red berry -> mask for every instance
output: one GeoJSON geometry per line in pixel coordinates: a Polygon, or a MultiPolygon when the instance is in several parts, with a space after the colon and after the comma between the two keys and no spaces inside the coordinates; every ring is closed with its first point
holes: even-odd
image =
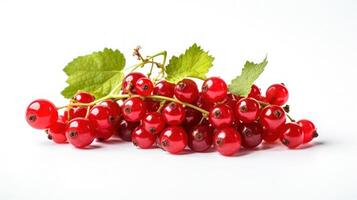
{"type": "Polygon", "coordinates": [[[162,148],[170,153],[175,154],[177,154],[184,150],[187,144],[187,136],[185,131],[183,128],[176,126],[170,126],[163,130],[163,131],[160,136],[160,143],[162,148]]]}
{"type": "Polygon", "coordinates": [[[249,94],[248,93],[248,97],[253,98],[259,100],[260,100],[261,96],[261,92],[259,87],[257,87],[254,83],[251,88],[251,90],[249,94]]]}
{"type": "Polygon", "coordinates": [[[152,99],[148,98],[147,97],[144,101],[145,104],[147,109],[147,112],[155,112],[159,109],[160,105],[160,101],[156,101],[152,99]]]}
{"type": "Polygon", "coordinates": [[[132,141],[135,146],[138,146],[143,149],[151,148],[155,142],[156,138],[156,136],[155,135],[151,133],[146,131],[142,126],[137,126],[139,127],[135,128],[132,134],[132,141]]]}
{"type": "Polygon", "coordinates": [[[137,72],[133,72],[129,74],[124,78],[122,83],[123,93],[128,93],[129,90],[132,93],[136,93],[135,86],[136,81],[141,78],[145,77],[145,75],[141,73],[137,72]]]}
{"type": "Polygon", "coordinates": [[[214,103],[211,102],[204,98],[203,97],[202,93],[200,93],[196,104],[197,104],[197,106],[201,108],[206,110],[210,110],[214,107],[214,103]]]}
{"type": "Polygon", "coordinates": [[[142,128],[146,131],[152,134],[157,134],[161,132],[165,127],[165,121],[160,113],[156,112],[152,112],[147,114],[142,121],[142,128]]]}
{"type": "Polygon", "coordinates": [[[306,119],[302,119],[297,122],[302,128],[303,133],[304,137],[303,142],[304,144],[310,142],[313,138],[318,136],[315,125],[309,120],[306,119]]]}
{"type": "Polygon", "coordinates": [[[114,133],[116,130],[116,124],[117,120],[115,115],[109,108],[109,107],[102,105],[95,105],[91,110],[89,116],[89,120],[91,121],[93,129],[95,130],[96,136],[99,140],[106,140],[110,138],[114,133]]]}
{"type": "Polygon", "coordinates": [[[224,127],[226,128],[218,129],[215,131],[214,140],[215,147],[220,154],[227,156],[231,156],[235,154],[240,150],[241,142],[240,134],[234,128],[230,127],[224,127]]]}
{"type": "Polygon", "coordinates": [[[260,108],[260,106],[258,102],[252,98],[244,98],[240,100],[239,100],[237,104],[236,103],[235,111],[237,119],[238,119],[244,123],[249,123],[253,122],[258,119],[260,108]]]}
{"type": "Polygon", "coordinates": [[[205,80],[202,86],[202,92],[203,98],[204,98],[213,103],[222,101],[226,98],[227,94],[227,86],[225,82],[225,81],[218,77],[212,77],[205,80]]]}
{"type": "Polygon", "coordinates": [[[127,122],[126,120],[122,119],[119,124],[119,131],[118,133],[120,138],[125,141],[131,141],[132,135],[133,130],[138,126],[139,126],[139,122],[127,122]]]}
{"type": "Polygon", "coordinates": [[[260,116],[260,123],[269,131],[273,132],[277,130],[281,125],[285,124],[286,119],[286,115],[283,109],[279,106],[274,105],[270,105],[262,109],[260,116]]]}
{"type": "Polygon", "coordinates": [[[146,106],[142,99],[138,97],[133,97],[124,101],[122,107],[122,112],[124,119],[130,122],[134,122],[139,121],[145,116],[146,110],[146,106]]]}
{"type": "Polygon", "coordinates": [[[220,104],[222,105],[218,105],[212,108],[209,113],[209,120],[212,125],[217,128],[221,128],[225,127],[232,126],[234,119],[233,113],[230,107],[226,106],[228,105],[220,104]]]}
{"type": "Polygon", "coordinates": [[[74,102],[85,103],[90,103],[94,101],[95,99],[95,97],[91,94],[90,93],[81,91],[82,92],[79,92],[72,98],[76,101],[74,102]]]}
{"type": "Polygon", "coordinates": [[[183,124],[183,125],[186,129],[186,130],[190,129],[195,126],[201,121],[202,117],[202,113],[194,109],[189,107],[186,107],[184,108],[185,112],[185,118],[183,124]]]}
{"type": "Polygon", "coordinates": [[[191,150],[198,152],[203,152],[209,149],[212,145],[213,136],[212,133],[211,129],[206,125],[197,125],[189,132],[188,137],[188,146],[189,146],[191,150]]]}
{"type": "Polygon", "coordinates": [[[81,118],[77,118],[72,120],[68,123],[68,124],[66,132],[66,136],[69,142],[73,145],[78,148],[83,148],[91,144],[95,138],[95,133],[91,123],[88,119],[81,118]]]}
{"type": "Polygon", "coordinates": [[[58,114],[56,106],[51,102],[47,100],[43,99],[39,99],[30,103],[26,110],[26,119],[28,124],[32,127],[36,129],[44,129],[48,128],[56,122],[58,118],[58,114]]]}
{"type": "Polygon", "coordinates": [[[87,112],[87,107],[77,107],[73,108],[73,116],[72,114],[71,119],[78,118],[84,118],[86,116],[87,112]]]}
{"type": "Polygon", "coordinates": [[[232,94],[228,94],[225,102],[224,103],[230,107],[230,108],[235,109],[237,103],[241,98],[232,94]]]}
{"type": "Polygon", "coordinates": [[[66,123],[60,120],[59,120],[52,125],[50,127],[48,130],[48,133],[52,140],[56,143],[66,143],[67,140],[66,135],[66,127],[67,129],[66,123]]]}
{"type": "Polygon", "coordinates": [[[184,79],[179,82],[178,82],[176,86],[175,85],[174,93],[177,99],[178,99],[181,101],[189,103],[194,103],[197,101],[199,93],[196,83],[193,80],[189,79],[184,79]]]}
{"type": "Polygon", "coordinates": [[[256,122],[252,122],[254,123],[244,124],[242,124],[238,125],[238,131],[241,135],[242,142],[242,146],[245,148],[254,148],[258,146],[262,141],[262,134],[263,130],[260,124],[256,122]]]}
{"type": "Polygon", "coordinates": [[[277,105],[280,106],[284,105],[288,100],[289,94],[287,88],[282,84],[273,84],[267,89],[266,94],[266,100],[271,104],[277,105]]]}
{"type": "Polygon", "coordinates": [[[154,87],[152,81],[148,78],[144,77],[139,79],[138,79],[135,84],[135,87],[136,93],[142,96],[150,96],[153,91],[154,87]]]}
{"type": "Polygon", "coordinates": [[[184,121],[185,117],[185,111],[182,105],[178,103],[172,102],[165,106],[165,107],[162,112],[163,119],[164,119],[167,124],[172,125],[179,125],[184,121]]]}
{"type": "Polygon", "coordinates": [[[280,136],[278,131],[276,130],[269,130],[264,127],[263,126],[262,138],[265,142],[270,143],[274,143],[279,137],[280,136]]]}
{"type": "Polygon", "coordinates": [[[281,142],[288,147],[293,149],[296,148],[302,144],[303,144],[304,137],[302,127],[296,123],[287,123],[279,128],[279,133],[281,142]]]}
{"type": "Polygon", "coordinates": [[[164,80],[160,81],[159,81],[154,88],[153,94],[154,93],[156,95],[164,96],[172,98],[174,95],[175,84],[168,82],[164,80]]]}
{"type": "Polygon", "coordinates": [[[121,117],[120,116],[121,111],[120,107],[116,101],[109,99],[107,100],[106,100],[100,103],[100,105],[102,105],[108,108],[113,115],[117,118],[121,117]]]}

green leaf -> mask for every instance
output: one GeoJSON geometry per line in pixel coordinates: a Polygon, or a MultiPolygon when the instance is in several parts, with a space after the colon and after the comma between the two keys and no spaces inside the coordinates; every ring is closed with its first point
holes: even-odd
{"type": "Polygon", "coordinates": [[[243,69],[242,70],[241,75],[232,80],[230,85],[229,86],[229,91],[234,94],[236,95],[243,96],[247,96],[249,93],[254,82],[260,75],[264,70],[266,65],[268,64],[267,57],[265,57],[265,58],[262,62],[257,64],[252,62],[246,61],[246,62],[243,69]]]}
{"type": "Polygon", "coordinates": [[[79,91],[86,91],[92,93],[96,98],[100,98],[110,93],[110,92],[116,85],[122,81],[124,75],[123,71],[125,64],[125,58],[123,54],[118,50],[114,50],[106,48],[102,51],[94,52],[91,54],[86,55],[77,57],[66,66],[63,71],[68,75],[67,83],[70,84],[62,91],[62,95],[66,98],[71,98],[79,91]]]}
{"type": "Polygon", "coordinates": [[[170,82],[176,83],[181,80],[187,77],[191,77],[201,79],[206,79],[206,75],[210,68],[212,67],[214,58],[205,51],[199,46],[197,44],[193,44],[190,48],[186,50],[184,54],[182,54],[178,57],[174,56],[170,59],[169,63],[166,68],[165,71],[167,75],[166,79],[170,82]]]}

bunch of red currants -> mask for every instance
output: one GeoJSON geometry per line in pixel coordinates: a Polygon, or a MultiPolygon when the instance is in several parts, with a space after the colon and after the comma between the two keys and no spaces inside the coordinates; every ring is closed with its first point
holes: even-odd
{"type": "Polygon", "coordinates": [[[272,144],[280,138],[281,143],[290,148],[297,148],[301,145],[310,142],[317,134],[315,126],[311,121],[304,119],[296,122],[286,113],[287,107],[283,107],[287,102],[289,95],[287,88],[282,84],[270,85],[264,97],[257,86],[253,85],[248,97],[242,97],[229,93],[225,81],[218,77],[211,77],[204,81],[200,92],[196,83],[190,79],[184,79],[175,84],[162,80],[155,84],[143,74],[138,72],[134,72],[127,75],[121,84],[121,95],[115,95],[95,100],[94,96],[86,92],[78,92],[64,109],[63,113],[59,114],[57,107],[48,100],[40,99],[33,101],[26,110],[26,120],[33,128],[46,130],[49,139],[57,143],[69,143],[79,148],[85,148],[95,140],[104,141],[116,136],[125,141],[131,141],[134,145],[144,149],[148,149],[157,146],[173,154],[178,154],[186,149],[186,145],[194,152],[205,152],[213,147],[221,154],[227,156],[235,155],[242,148],[253,149],[264,141],[272,144]]]}

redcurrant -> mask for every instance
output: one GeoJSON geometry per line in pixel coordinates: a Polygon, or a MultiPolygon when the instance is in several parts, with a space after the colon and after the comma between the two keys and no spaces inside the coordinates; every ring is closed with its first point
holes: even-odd
{"type": "Polygon", "coordinates": [[[224,80],[218,77],[212,77],[205,80],[202,86],[202,97],[213,103],[222,101],[226,98],[227,94],[227,85],[224,80]]]}
{"type": "Polygon", "coordinates": [[[28,124],[32,127],[36,129],[44,129],[48,128],[56,122],[58,118],[58,114],[56,106],[51,102],[47,100],[43,99],[39,99],[30,103],[26,110],[26,120],[28,124]]]}
{"type": "Polygon", "coordinates": [[[235,109],[236,118],[243,122],[244,123],[249,123],[253,122],[258,119],[260,108],[260,106],[258,102],[252,98],[244,98],[240,100],[237,102],[235,109]]]}
{"type": "Polygon", "coordinates": [[[136,81],[141,78],[145,77],[145,75],[141,73],[137,72],[133,72],[129,74],[124,78],[122,83],[123,93],[128,93],[129,90],[132,93],[136,93],[135,86],[136,81]]]}
{"type": "Polygon", "coordinates": [[[202,117],[202,113],[198,111],[195,109],[188,107],[186,107],[184,108],[185,112],[185,118],[183,124],[183,125],[186,129],[187,130],[195,126],[201,121],[202,117]]]}
{"type": "Polygon", "coordinates": [[[129,122],[123,119],[122,119],[119,124],[119,131],[118,133],[120,138],[125,141],[131,141],[132,133],[134,129],[138,126],[139,126],[139,122],[129,122]]]}
{"type": "Polygon", "coordinates": [[[163,119],[164,119],[167,124],[172,125],[179,125],[184,121],[185,117],[185,111],[182,105],[178,103],[172,102],[165,106],[165,107],[162,112],[163,119]]]}
{"type": "Polygon", "coordinates": [[[165,97],[170,97],[170,98],[174,96],[174,94],[175,84],[168,82],[164,80],[160,81],[155,85],[153,93],[156,95],[167,96],[165,97]]]}
{"type": "Polygon", "coordinates": [[[281,126],[278,131],[279,131],[280,139],[283,144],[292,149],[296,148],[302,144],[303,144],[304,137],[302,127],[296,123],[288,123],[281,126]]]}
{"type": "Polygon", "coordinates": [[[179,82],[178,82],[176,86],[175,85],[174,93],[177,99],[178,99],[181,101],[189,103],[194,103],[197,101],[199,93],[196,83],[193,80],[189,79],[184,79],[179,82]]]}
{"type": "Polygon", "coordinates": [[[220,154],[227,156],[231,156],[237,153],[240,149],[241,144],[241,140],[239,132],[235,129],[231,127],[226,127],[224,128],[215,130],[214,137],[214,141],[215,147],[220,154]]]}
{"type": "Polygon", "coordinates": [[[74,101],[75,99],[75,102],[84,103],[90,103],[94,101],[95,99],[95,97],[91,94],[87,92],[81,91],[82,92],[78,92],[73,98],[74,101]]]}
{"type": "Polygon", "coordinates": [[[56,143],[66,143],[67,140],[66,135],[66,127],[67,129],[66,123],[60,120],[59,120],[52,125],[50,127],[48,130],[48,133],[52,140],[56,143]]]}
{"type": "Polygon", "coordinates": [[[144,77],[139,79],[138,79],[135,84],[135,87],[136,93],[142,96],[150,96],[153,91],[154,87],[152,81],[148,78],[144,77]]]}
{"type": "Polygon", "coordinates": [[[198,99],[196,103],[198,107],[202,108],[206,110],[209,110],[213,108],[214,104],[214,103],[208,101],[207,99],[203,98],[202,92],[201,94],[200,92],[198,99]]]}
{"type": "Polygon", "coordinates": [[[315,125],[309,120],[305,119],[303,119],[296,122],[302,127],[303,135],[304,133],[304,138],[303,142],[304,144],[310,142],[313,138],[318,136],[315,125]]]}
{"type": "Polygon", "coordinates": [[[68,123],[68,124],[66,132],[66,136],[69,142],[73,145],[78,148],[83,148],[91,144],[95,138],[95,133],[91,123],[88,119],[81,118],[77,118],[72,120],[68,123]]]}
{"type": "Polygon", "coordinates": [[[209,120],[212,125],[217,128],[221,128],[230,126],[233,124],[234,118],[233,113],[230,107],[226,106],[228,105],[220,104],[222,105],[218,105],[212,108],[209,113],[209,120]]]}
{"type": "Polygon", "coordinates": [[[112,113],[112,110],[108,107],[104,105],[95,105],[91,110],[89,116],[89,120],[91,121],[93,129],[95,130],[96,136],[99,140],[106,140],[108,139],[113,135],[116,130],[116,124],[118,121],[114,113],[112,113]]]}
{"type": "Polygon", "coordinates": [[[180,127],[176,126],[170,126],[165,129],[162,132],[160,136],[160,145],[162,148],[170,153],[175,154],[177,154],[184,150],[187,144],[187,135],[184,129],[180,127]]]}
{"type": "Polygon", "coordinates": [[[274,105],[270,105],[268,106],[267,106],[263,109],[262,110],[260,114],[260,122],[267,130],[272,132],[276,131],[279,127],[280,126],[284,124],[286,120],[286,115],[283,109],[279,106],[274,105]]]}
{"type": "Polygon", "coordinates": [[[153,134],[145,130],[142,126],[137,126],[139,127],[135,128],[132,134],[132,141],[134,145],[139,147],[143,149],[147,149],[152,147],[155,142],[156,138],[157,137],[153,134]]]}
{"type": "Polygon", "coordinates": [[[260,124],[256,122],[252,122],[254,123],[244,124],[239,124],[238,127],[238,131],[241,135],[242,142],[242,146],[245,148],[254,148],[258,146],[262,141],[262,134],[263,130],[260,124]]]}
{"type": "Polygon", "coordinates": [[[138,97],[133,97],[124,101],[122,107],[122,114],[125,120],[132,122],[140,121],[145,115],[146,111],[146,106],[142,99],[138,97]]]}
{"type": "Polygon", "coordinates": [[[287,88],[282,84],[273,84],[267,89],[266,94],[266,100],[271,104],[281,106],[285,104],[288,100],[289,94],[287,88]]]}
{"type": "Polygon", "coordinates": [[[165,121],[160,113],[156,112],[151,112],[146,115],[142,121],[142,128],[146,131],[152,134],[157,134],[161,132],[165,127],[165,121]]]}
{"type": "Polygon", "coordinates": [[[212,133],[211,129],[206,125],[197,125],[189,132],[188,137],[188,146],[189,146],[191,150],[198,152],[203,152],[209,149],[212,145],[213,136],[212,133]]]}

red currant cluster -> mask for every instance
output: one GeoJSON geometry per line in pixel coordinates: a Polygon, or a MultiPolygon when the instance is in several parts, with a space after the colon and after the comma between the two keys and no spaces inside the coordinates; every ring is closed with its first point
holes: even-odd
{"type": "Polygon", "coordinates": [[[184,79],[175,84],[162,80],[155,84],[142,73],[132,72],[125,77],[122,83],[122,94],[96,100],[89,92],[78,92],[73,98],[60,116],[57,107],[48,100],[41,99],[33,101],[26,110],[26,120],[33,128],[47,130],[48,137],[57,143],[64,143],[68,142],[79,148],[84,148],[91,144],[95,139],[102,141],[107,140],[113,136],[117,136],[126,141],[132,141],[134,145],[146,149],[156,146],[176,155],[181,152],[188,146],[194,152],[205,152],[213,146],[220,153],[227,156],[235,155],[242,147],[251,149],[256,147],[263,141],[273,143],[278,139],[289,148],[296,148],[303,144],[310,142],[317,134],[314,124],[308,120],[301,120],[296,122],[287,115],[286,103],[289,95],[288,91],[283,84],[270,85],[264,97],[257,86],[253,85],[247,98],[228,93],[227,84],[221,78],[215,77],[208,78],[203,82],[201,92],[199,91],[196,83],[190,79],[184,79]],[[291,122],[286,122],[287,116],[291,122]]]}

